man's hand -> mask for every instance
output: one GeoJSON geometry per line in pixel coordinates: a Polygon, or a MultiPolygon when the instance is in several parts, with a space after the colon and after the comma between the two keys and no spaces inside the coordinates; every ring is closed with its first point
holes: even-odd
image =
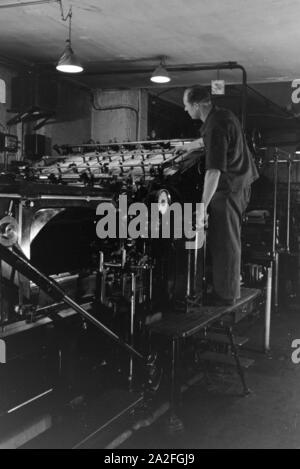
{"type": "Polygon", "coordinates": [[[188,150],[187,151],[186,146],[180,145],[182,146],[179,146],[175,149],[174,154],[176,156],[182,155],[183,154],[187,152],[188,150]]]}
{"type": "Polygon", "coordinates": [[[194,218],[194,228],[198,231],[202,230],[203,228],[206,229],[207,229],[208,225],[208,219],[209,215],[208,215],[206,210],[204,208],[204,212],[195,211],[193,214],[194,218]]]}
{"type": "Polygon", "coordinates": [[[196,230],[202,229],[204,226],[204,229],[206,229],[208,228],[208,224],[209,216],[205,208],[204,210],[204,216],[198,217],[196,217],[196,221],[195,226],[196,230]]]}
{"type": "Polygon", "coordinates": [[[189,152],[196,149],[200,149],[204,147],[203,139],[201,138],[199,139],[198,139],[183,145],[177,147],[175,151],[175,155],[179,154],[178,155],[189,152]]]}
{"type": "Polygon", "coordinates": [[[203,137],[193,141],[187,144],[188,150],[189,151],[197,149],[200,149],[204,147],[203,137]]]}

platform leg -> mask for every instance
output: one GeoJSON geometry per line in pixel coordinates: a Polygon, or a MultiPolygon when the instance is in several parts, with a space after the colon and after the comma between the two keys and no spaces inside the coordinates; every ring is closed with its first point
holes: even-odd
{"type": "Polygon", "coordinates": [[[170,413],[168,425],[168,432],[171,434],[177,433],[183,431],[183,424],[177,413],[179,405],[180,395],[179,365],[180,356],[179,352],[180,348],[179,339],[173,336],[172,343],[172,354],[171,377],[171,385],[170,408],[170,413]]]}
{"type": "Polygon", "coordinates": [[[232,330],[232,327],[227,327],[226,330],[230,343],[232,352],[235,360],[236,362],[237,370],[241,380],[243,388],[243,393],[245,396],[251,393],[246,383],[243,369],[241,365],[238,353],[237,347],[234,341],[232,330]]]}
{"type": "Polygon", "coordinates": [[[265,324],[264,351],[267,353],[271,352],[270,351],[270,335],[271,319],[271,315],[272,293],[272,275],[273,266],[271,263],[271,265],[267,270],[267,281],[266,292],[265,313],[265,324]]]}
{"type": "MultiPolygon", "coordinates": [[[[131,304],[130,325],[130,344],[133,348],[134,346],[134,332],[135,323],[136,301],[136,277],[134,273],[131,273],[131,304]]],[[[132,392],[133,388],[133,358],[131,354],[129,364],[129,375],[128,379],[129,383],[129,388],[132,392]]]]}
{"type": "Polygon", "coordinates": [[[279,255],[277,251],[275,255],[274,268],[274,309],[275,313],[278,313],[279,303],[279,290],[278,292],[279,286],[279,255]]]}

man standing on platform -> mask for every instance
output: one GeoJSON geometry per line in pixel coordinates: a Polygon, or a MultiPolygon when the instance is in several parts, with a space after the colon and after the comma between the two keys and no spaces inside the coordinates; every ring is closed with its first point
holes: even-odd
{"type": "Polygon", "coordinates": [[[217,305],[233,305],[240,296],[241,233],[241,224],[242,216],[250,200],[251,184],[259,177],[251,154],[247,145],[243,130],[237,117],[229,110],[213,105],[210,94],[204,86],[196,85],[185,90],[183,98],[184,107],[192,119],[200,119],[203,123],[201,130],[201,139],[192,142],[184,149],[191,150],[201,147],[204,143],[206,152],[205,163],[205,175],[202,199],[205,211],[205,217],[208,223],[208,245],[212,260],[213,294],[210,303],[217,305]]]}

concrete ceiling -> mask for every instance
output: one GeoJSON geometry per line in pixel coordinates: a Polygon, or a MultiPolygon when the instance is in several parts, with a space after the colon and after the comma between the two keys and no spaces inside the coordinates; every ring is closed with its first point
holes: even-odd
{"type": "MultiPolygon", "coordinates": [[[[148,74],[115,75],[113,71],[123,69],[132,70],[156,67],[160,56],[166,56],[166,64],[171,65],[226,61],[236,61],[246,68],[249,82],[287,81],[300,77],[299,41],[300,37],[300,0],[110,0],[62,0],[65,15],[72,4],[73,8],[72,46],[85,68],[85,74],[75,76],[90,86],[105,87],[150,86],[148,74]],[[112,71],[112,75],[100,75],[108,70],[112,71]]],[[[5,59],[22,63],[49,67],[54,70],[54,66],[63,49],[68,33],[68,24],[61,19],[59,3],[55,2],[1,9],[1,6],[17,2],[17,0],[0,0],[0,53],[5,59]]],[[[204,83],[217,76],[217,72],[173,72],[172,85],[176,86],[199,82],[204,83]]],[[[220,72],[220,77],[236,83],[241,81],[241,73],[237,71],[220,72]]],[[[27,0],[19,0],[21,4],[27,0]]]]}

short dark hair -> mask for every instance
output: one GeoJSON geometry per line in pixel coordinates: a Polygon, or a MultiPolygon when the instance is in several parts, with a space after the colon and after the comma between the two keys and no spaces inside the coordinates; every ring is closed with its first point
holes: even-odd
{"type": "Polygon", "coordinates": [[[204,100],[209,100],[211,99],[211,95],[207,88],[203,86],[199,85],[195,85],[190,87],[185,90],[186,96],[187,101],[191,104],[196,103],[198,103],[204,100]]]}

